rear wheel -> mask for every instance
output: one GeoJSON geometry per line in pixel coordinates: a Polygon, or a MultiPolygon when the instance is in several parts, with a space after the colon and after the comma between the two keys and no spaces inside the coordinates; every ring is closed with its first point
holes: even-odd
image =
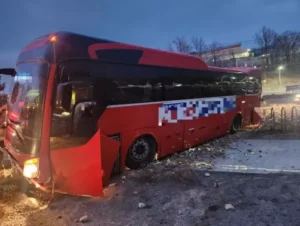
{"type": "Polygon", "coordinates": [[[242,122],[242,118],[241,115],[236,115],[233,120],[232,123],[231,127],[231,131],[229,131],[233,134],[237,132],[241,127],[242,122]]]}
{"type": "Polygon", "coordinates": [[[129,150],[128,151],[126,159],[126,166],[130,168],[131,169],[138,169],[143,168],[149,163],[152,161],[155,155],[156,151],[156,143],[154,139],[152,137],[148,136],[143,136],[138,138],[132,143],[132,144],[129,150]]]}

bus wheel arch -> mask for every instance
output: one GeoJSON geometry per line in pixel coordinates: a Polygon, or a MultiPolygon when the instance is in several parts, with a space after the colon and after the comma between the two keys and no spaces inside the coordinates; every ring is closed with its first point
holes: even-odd
{"type": "Polygon", "coordinates": [[[146,167],[154,158],[156,154],[158,149],[158,145],[156,140],[153,135],[149,134],[143,134],[134,139],[129,148],[126,155],[125,164],[128,168],[133,169],[138,169],[146,167]]]}
{"type": "Polygon", "coordinates": [[[236,114],[231,123],[230,133],[234,134],[235,132],[236,134],[241,127],[242,125],[242,115],[243,114],[240,113],[236,114]]]}

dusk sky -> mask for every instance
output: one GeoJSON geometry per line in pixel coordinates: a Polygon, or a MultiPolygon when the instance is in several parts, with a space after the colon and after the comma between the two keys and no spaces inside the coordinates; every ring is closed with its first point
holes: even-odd
{"type": "Polygon", "coordinates": [[[0,39],[0,67],[14,66],[18,52],[27,44],[35,38],[51,32],[61,30],[74,32],[113,40],[156,48],[166,49],[171,41],[177,36],[184,36],[188,39],[194,36],[203,37],[207,43],[214,41],[224,44],[230,44],[242,41],[246,47],[251,47],[254,43],[250,41],[257,30],[264,25],[274,29],[278,32],[286,30],[300,30],[300,0],[294,0],[183,0],[85,0],[3,0],[1,4],[0,15],[1,34],[0,39]]]}

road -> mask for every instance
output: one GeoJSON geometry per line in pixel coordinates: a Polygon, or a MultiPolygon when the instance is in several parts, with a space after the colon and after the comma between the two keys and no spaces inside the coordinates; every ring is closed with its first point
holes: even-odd
{"type": "Polygon", "coordinates": [[[285,104],[289,103],[294,104],[299,104],[294,100],[295,98],[295,94],[285,94],[283,95],[272,95],[263,97],[264,100],[263,105],[281,104],[285,104]]]}

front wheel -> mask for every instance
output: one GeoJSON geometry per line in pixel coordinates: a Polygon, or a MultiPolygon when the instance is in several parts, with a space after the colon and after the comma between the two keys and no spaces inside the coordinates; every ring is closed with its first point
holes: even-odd
{"type": "Polygon", "coordinates": [[[149,163],[152,161],[155,155],[156,151],[156,144],[154,140],[148,137],[140,137],[135,140],[128,151],[126,159],[126,166],[131,169],[138,169],[143,168],[149,163]]]}
{"type": "Polygon", "coordinates": [[[242,118],[241,115],[236,115],[233,120],[232,123],[231,127],[231,131],[229,131],[233,134],[237,132],[241,127],[242,122],[242,118]]]}

